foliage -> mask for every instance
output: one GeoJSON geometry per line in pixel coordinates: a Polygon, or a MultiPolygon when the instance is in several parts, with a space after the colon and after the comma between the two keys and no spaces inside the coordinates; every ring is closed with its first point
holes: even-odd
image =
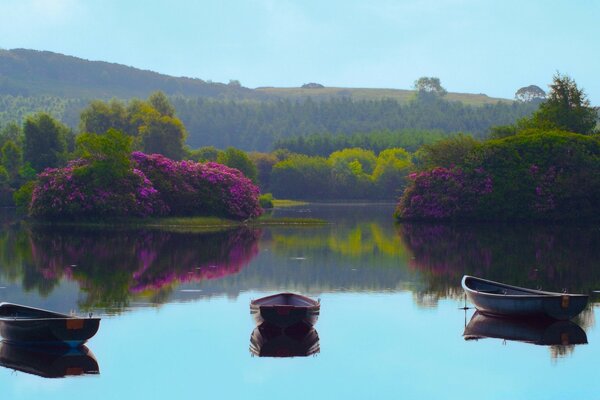
{"type": "Polygon", "coordinates": [[[258,185],[263,193],[270,191],[270,180],[273,167],[279,160],[275,154],[269,153],[263,153],[253,152],[248,155],[253,164],[256,166],[257,174],[258,185]]]}
{"type": "Polygon", "coordinates": [[[258,203],[259,189],[238,170],[219,164],[211,162],[205,163],[198,163],[191,161],[174,161],[157,154],[149,155],[139,152],[134,152],[132,156],[136,167],[140,169],[150,180],[158,191],[158,195],[170,210],[172,215],[214,215],[237,219],[244,219],[253,218],[261,215],[262,211],[258,203]]]}
{"type": "MultiPolygon", "coordinates": [[[[317,102],[310,99],[234,102],[176,97],[172,99],[179,116],[189,132],[188,143],[191,147],[210,146],[221,148],[232,146],[245,150],[264,151],[286,147],[295,152],[327,157],[333,151],[351,147],[360,147],[378,152],[387,147],[404,147],[413,151],[424,141],[431,141],[426,137],[439,134],[430,132],[424,139],[420,138],[422,131],[437,131],[440,135],[458,132],[469,133],[479,138],[487,137],[490,127],[515,123],[519,119],[529,115],[537,108],[537,104],[520,102],[488,104],[479,107],[467,105],[435,96],[419,96],[405,105],[391,99],[371,100],[353,100],[348,98],[330,99],[317,102]],[[358,140],[329,147],[327,142],[314,146],[309,150],[287,147],[288,139],[310,135],[328,136],[335,137],[334,141],[326,139],[330,142],[340,143],[344,137],[360,133],[364,136],[370,136],[369,132],[386,132],[409,131],[393,139],[394,143],[381,145],[374,139],[370,145],[358,140]]],[[[298,138],[299,146],[304,147],[298,138]]]]}
{"type": "Polygon", "coordinates": [[[24,161],[29,163],[34,170],[41,171],[46,168],[59,166],[66,161],[67,145],[67,136],[71,134],[69,129],[46,113],[39,113],[26,118],[23,127],[24,142],[23,147],[23,157],[24,161]]]}
{"type": "Polygon", "coordinates": [[[247,154],[241,150],[230,147],[224,151],[219,153],[217,157],[217,163],[219,163],[236,169],[240,171],[248,178],[256,183],[258,174],[257,168],[247,154]]]}
{"type": "Polygon", "coordinates": [[[135,99],[127,104],[115,99],[105,102],[97,100],[90,103],[88,107],[82,111],[79,128],[82,133],[103,133],[110,129],[116,129],[134,138],[134,147],[148,153],[159,153],[174,159],[182,159],[184,155],[184,145],[187,133],[183,124],[175,115],[175,111],[168,99],[162,92],[156,92],[151,95],[147,102],[135,99]]]}
{"type": "Polygon", "coordinates": [[[490,140],[474,147],[460,162],[450,169],[438,167],[420,172],[412,177],[412,181],[404,193],[399,203],[396,215],[401,219],[422,218],[467,218],[483,220],[562,220],[567,219],[598,220],[596,206],[600,200],[600,142],[597,138],[561,131],[530,130],[502,139],[490,140]],[[488,177],[491,184],[488,191],[488,177]]]}
{"type": "Polygon", "coordinates": [[[397,131],[391,131],[387,130],[364,133],[357,133],[349,135],[343,134],[334,135],[330,134],[313,134],[305,136],[297,136],[279,140],[273,145],[277,149],[286,149],[294,153],[327,157],[333,152],[349,148],[360,148],[378,153],[386,149],[393,148],[403,148],[409,151],[414,152],[424,144],[431,143],[449,136],[449,134],[439,130],[426,130],[404,129],[397,131]]]}
{"type": "Polygon", "coordinates": [[[322,157],[311,157],[303,155],[293,155],[288,158],[274,165],[271,177],[271,188],[274,196],[280,198],[305,199],[308,197],[325,199],[330,197],[329,174],[329,165],[326,159],[322,157]]]}
{"type": "Polygon", "coordinates": [[[15,204],[20,213],[26,214],[29,212],[29,208],[31,201],[36,182],[32,180],[29,180],[13,193],[13,199],[15,204]]]}
{"type": "Polygon", "coordinates": [[[60,96],[66,98],[96,98],[107,99],[113,97],[124,98],[145,97],[158,90],[171,95],[177,94],[196,97],[240,98],[251,97],[263,97],[246,88],[218,83],[210,83],[203,80],[183,77],[179,78],[117,64],[97,61],[91,61],[51,52],[22,49],[0,50],[0,69],[3,73],[1,82],[3,91],[15,96],[36,96],[43,95],[60,96]]]}
{"type": "Polygon", "coordinates": [[[450,168],[456,165],[463,165],[467,159],[479,145],[479,142],[470,136],[459,134],[459,135],[422,146],[417,153],[417,163],[419,167],[424,168],[443,167],[450,168]]]}
{"type": "Polygon", "coordinates": [[[201,148],[189,151],[188,155],[189,159],[198,162],[204,162],[211,161],[216,162],[220,151],[213,146],[200,147],[201,148]]]}
{"type": "Polygon", "coordinates": [[[550,86],[550,90],[547,100],[540,104],[539,109],[529,118],[525,118],[519,122],[519,126],[523,129],[528,128],[555,129],[584,134],[591,134],[595,128],[598,117],[597,111],[591,106],[583,89],[578,88],[574,80],[566,75],[557,74],[553,78],[553,82],[550,86]]]}
{"type": "Polygon", "coordinates": [[[395,214],[397,219],[429,220],[433,219],[440,220],[448,219],[467,218],[476,216],[481,204],[482,198],[492,192],[492,177],[481,168],[468,172],[456,167],[450,169],[441,167],[437,167],[431,170],[410,174],[411,185],[405,191],[398,205],[395,214]]]}
{"type": "Polygon", "coordinates": [[[395,199],[404,187],[406,176],[413,167],[412,158],[404,149],[395,148],[382,151],[377,158],[373,152],[358,148],[354,148],[332,153],[328,159],[295,154],[274,165],[271,176],[270,187],[276,197],[281,198],[306,199],[395,199]]]}
{"type": "Polygon", "coordinates": [[[22,151],[12,140],[8,140],[1,148],[1,165],[3,165],[7,172],[9,176],[9,182],[12,184],[18,184],[19,171],[22,166],[23,162],[23,158],[22,151]]]}
{"type": "Polygon", "coordinates": [[[87,178],[87,174],[77,173],[88,166],[79,160],[69,163],[68,167],[48,169],[38,175],[38,180],[32,194],[29,212],[32,217],[48,220],[67,220],[79,218],[92,218],[132,216],[145,217],[150,215],[161,214],[165,212],[165,207],[161,202],[157,191],[141,171],[133,169],[130,173],[120,179],[114,179],[108,187],[98,185],[96,181],[87,178]]]}
{"type": "Polygon", "coordinates": [[[262,194],[259,198],[259,202],[260,206],[264,209],[270,209],[274,207],[273,200],[273,195],[270,193],[264,193],[266,194],[262,194]]]}
{"type": "Polygon", "coordinates": [[[515,100],[522,102],[540,102],[546,100],[546,94],[544,90],[539,87],[535,85],[530,85],[525,87],[520,87],[515,94],[515,100]]]}
{"type": "Polygon", "coordinates": [[[440,78],[435,77],[422,77],[414,82],[414,87],[420,94],[424,93],[433,94],[439,96],[445,96],[447,93],[446,89],[441,86],[440,78]]]}
{"type": "Polygon", "coordinates": [[[126,136],[122,133],[114,129],[110,129],[104,134],[85,133],[77,136],[77,150],[80,157],[86,164],[76,171],[80,176],[93,181],[96,186],[108,187],[112,184],[113,180],[121,180],[131,173],[132,167],[130,157],[132,150],[132,138],[126,136]]]}

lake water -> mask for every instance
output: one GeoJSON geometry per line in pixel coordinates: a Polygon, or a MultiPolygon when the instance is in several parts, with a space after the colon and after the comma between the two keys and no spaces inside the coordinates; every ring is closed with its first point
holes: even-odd
{"type": "Polygon", "coordinates": [[[276,216],[315,217],[331,221],[326,226],[249,228],[217,233],[184,233],[147,230],[34,229],[19,221],[9,212],[0,212],[0,300],[63,311],[104,316],[98,334],[87,344],[90,354],[38,354],[3,344],[0,359],[10,367],[0,368],[0,386],[3,399],[169,399],[190,398],[249,399],[356,399],[437,398],[538,399],[590,398],[600,393],[597,367],[600,354],[600,333],[595,322],[599,309],[593,302],[572,324],[512,326],[474,318],[474,309],[465,310],[460,280],[465,273],[524,286],[587,293],[600,289],[600,229],[596,226],[508,225],[393,225],[393,205],[309,205],[273,211],[276,216]],[[249,300],[280,291],[293,291],[321,299],[321,314],[315,331],[291,350],[279,342],[271,342],[277,355],[311,353],[303,357],[260,357],[250,352],[254,323],[249,313],[249,300]],[[78,374],[97,362],[99,374],[50,379],[22,371],[33,370],[42,375],[78,374]],[[467,323],[471,333],[483,329],[489,338],[466,340],[463,336],[467,323]],[[513,341],[515,332],[535,344],[513,341]]]}

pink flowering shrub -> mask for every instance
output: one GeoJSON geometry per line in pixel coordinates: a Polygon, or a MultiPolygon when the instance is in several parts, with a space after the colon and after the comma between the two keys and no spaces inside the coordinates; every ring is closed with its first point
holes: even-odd
{"type": "Polygon", "coordinates": [[[245,219],[260,216],[263,211],[258,202],[259,190],[255,185],[238,170],[214,162],[200,163],[189,161],[174,161],[159,154],[148,155],[140,152],[134,152],[132,156],[134,163],[152,182],[154,186],[158,191],[162,200],[171,209],[171,214],[180,215],[217,215],[237,219],[245,219]]]}
{"type": "Polygon", "coordinates": [[[158,154],[148,155],[136,151],[132,156],[132,167],[122,176],[109,180],[109,185],[91,175],[88,161],[74,160],[65,168],[47,169],[38,176],[38,181],[33,191],[30,207],[30,216],[47,219],[66,219],[82,217],[115,217],[134,216],[141,217],[167,215],[216,215],[240,220],[259,216],[263,211],[258,202],[259,189],[238,170],[215,163],[198,163],[190,161],[174,161],[158,154]]]}
{"type": "Polygon", "coordinates": [[[85,175],[78,172],[87,165],[80,160],[75,160],[64,168],[55,168],[47,169],[39,175],[37,183],[33,191],[29,211],[31,216],[49,219],[67,219],[79,217],[128,216],[137,216],[141,217],[165,214],[168,210],[153,185],[140,170],[134,169],[128,174],[123,177],[112,182],[110,187],[101,187],[85,175]]]}
{"type": "Polygon", "coordinates": [[[394,215],[399,219],[427,220],[432,219],[451,219],[462,217],[471,216],[478,207],[482,198],[493,191],[492,177],[480,168],[468,173],[459,168],[445,168],[439,167],[431,170],[409,174],[410,183],[400,200],[394,215]]]}

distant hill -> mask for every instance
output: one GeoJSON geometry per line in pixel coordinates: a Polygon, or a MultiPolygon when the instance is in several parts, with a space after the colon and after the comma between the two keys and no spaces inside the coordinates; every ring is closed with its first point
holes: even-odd
{"type": "Polygon", "coordinates": [[[71,98],[118,98],[127,99],[135,97],[145,98],[153,92],[160,90],[169,95],[177,95],[223,99],[263,98],[265,95],[250,89],[235,85],[207,82],[200,79],[170,76],[119,64],[97,61],[90,61],[79,58],[46,51],[40,51],[21,49],[0,50],[0,95],[16,95],[29,97],[38,96],[51,96],[71,98]]]}
{"type": "MultiPolygon", "coordinates": [[[[415,97],[416,92],[412,90],[397,89],[367,88],[315,87],[282,88],[270,87],[262,87],[255,90],[257,91],[272,96],[291,99],[299,99],[310,97],[316,100],[320,99],[343,98],[349,98],[353,100],[371,100],[394,99],[401,103],[407,103],[415,97]]],[[[452,93],[448,93],[444,98],[449,101],[456,101],[461,102],[467,105],[480,106],[486,104],[495,104],[499,102],[510,104],[514,100],[490,97],[484,94],[452,93]]]]}
{"type": "MultiPolygon", "coordinates": [[[[335,98],[349,98],[353,100],[370,100],[393,99],[405,104],[414,97],[415,90],[324,87],[314,83],[295,88],[282,88],[268,87],[253,89],[243,87],[238,84],[228,84],[209,82],[197,78],[175,77],[119,64],[100,61],[92,61],[52,52],[23,49],[0,50],[0,95],[8,95],[29,97],[44,96],[85,99],[98,98],[103,99],[114,98],[129,99],[135,97],[144,98],[153,92],[159,90],[171,96],[177,95],[193,97],[234,100],[253,99],[257,100],[292,99],[303,99],[310,97],[316,100],[325,100],[335,98]]],[[[513,100],[494,98],[481,94],[448,93],[445,100],[462,102],[469,105],[493,104],[499,101],[509,103],[513,100]]]]}
{"type": "Polygon", "coordinates": [[[113,63],[93,61],[46,51],[16,49],[0,51],[0,128],[10,122],[21,123],[24,117],[34,112],[45,111],[77,130],[80,113],[92,99],[116,99],[147,98],[152,92],[162,91],[170,97],[178,115],[188,130],[187,144],[192,147],[213,146],[220,148],[232,146],[247,150],[270,151],[276,142],[299,136],[369,134],[379,132],[411,130],[417,142],[425,137],[462,132],[485,138],[492,126],[510,124],[534,111],[537,105],[489,97],[483,94],[449,93],[442,98],[416,95],[415,91],[395,89],[335,88],[312,82],[297,88],[244,88],[236,80],[228,84],[208,82],[197,78],[175,77],[113,63]]]}

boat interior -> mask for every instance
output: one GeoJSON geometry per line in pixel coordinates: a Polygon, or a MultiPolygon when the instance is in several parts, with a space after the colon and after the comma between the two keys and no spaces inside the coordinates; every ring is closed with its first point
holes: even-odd
{"type": "Polygon", "coordinates": [[[280,305],[284,306],[307,307],[314,306],[317,304],[313,300],[306,298],[290,293],[283,293],[267,297],[256,301],[256,304],[262,306],[275,306],[280,305]]]}
{"type": "Polygon", "coordinates": [[[44,310],[20,306],[15,304],[6,303],[2,303],[0,306],[0,318],[9,319],[38,319],[42,318],[47,319],[57,319],[72,318],[62,314],[44,310]]]}
{"type": "Polygon", "coordinates": [[[468,288],[475,291],[482,293],[493,294],[523,296],[535,294],[538,295],[544,295],[545,293],[541,292],[531,289],[522,289],[505,285],[490,283],[483,281],[475,279],[467,279],[465,283],[468,288]]]}

